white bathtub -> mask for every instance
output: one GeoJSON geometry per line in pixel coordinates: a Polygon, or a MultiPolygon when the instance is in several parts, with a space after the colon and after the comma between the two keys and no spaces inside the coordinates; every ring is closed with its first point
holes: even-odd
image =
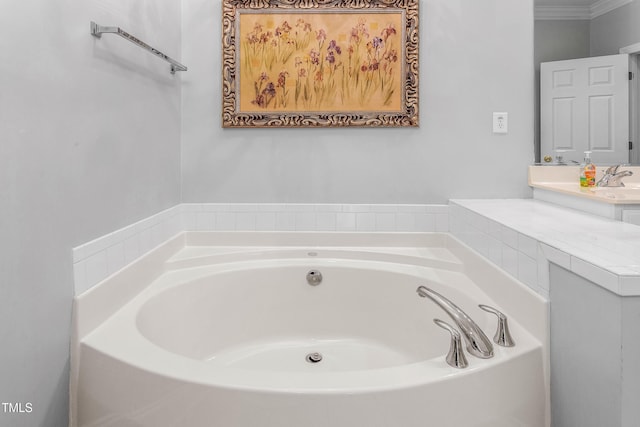
{"type": "MultiPolygon", "coordinates": [[[[185,245],[157,267],[164,272],[148,282],[132,298],[113,305],[114,309],[92,328],[77,327],[78,332],[72,382],[72,426],[189,426],[252,427],[457,426],[545,426],[548,422],[548,383],[546,371],[546,304],[518,282],[497,271],[447,235],[371,236],[372,247],[363,246],[366,239],[359,235],[355,246],[348,235],[325,237],[319,245],[315,235],[306,246],[304,236],[277,237],[278,246],[265,245],[264,236],[256,241],[263,246],[245,244],[252,239],[244,234],[238,247],[233,245],[233,233],[224,234],[225,245],[210,245],[221,240],[221,235],[201,234],[183,237],[185,245]],[[483,360],[467,354],[470,366],[463,370],[448,366],[444,360],[449,347],[449,334],[432,323],[435,317],[452,322],[438,306],[415,293],[421,284],[440,292],[468,313],[491,338],[496,327],[496,317],[477,308],[478,303],[492,305],[509,315],[511,331],[517,345],[512,348],[495,347],[495,357],[483,360]],[[312,268],[322,273],[322,284],[310,286],[305,277],[312,268]],[[313,352],[323,355],[319,363],[310,363],[306,357],[313,352]]],[[[117,276],[102,283],[101,288],[77,299],[76,323],[83,320],[82,303],[97,304],[98,297],[109,300],[109,280],[115,290],[123,283],[117,276]]]]}

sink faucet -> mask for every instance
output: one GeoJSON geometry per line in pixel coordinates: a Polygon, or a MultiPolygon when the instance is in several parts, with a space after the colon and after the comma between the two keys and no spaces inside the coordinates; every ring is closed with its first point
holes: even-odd
{"type": "Polygon", "coordinates": [[[420,297],[426,297],[430,299],[447,313],[456,324],[462,333],[465,339],[469,353],[477,357],[485,359],[490,358],[494,355],[493,350],[493,345],[489,339],[475,322],[463,311],[449,300],[435,291],[424,286],[419,286],[416,291],[420,297]]]}
{"type": "Polygon", "coordinates": [[[624,170],[620,172],[616,172],[621,165],[616,165],[610,167],[606,169],[604,176],[597,182],[596,186],[601,187],[624,187],[624,183],[622,182],[622,178],[624,177],[633,175],[633,172],[628,170],[624,170]]]}

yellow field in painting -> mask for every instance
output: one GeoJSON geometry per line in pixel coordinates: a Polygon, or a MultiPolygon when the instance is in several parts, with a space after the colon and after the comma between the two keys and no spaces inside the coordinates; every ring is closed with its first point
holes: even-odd
{"type": "Polygon", "coordinates": [[[358,13],[315,12],[311,13],[240,13],[238,53],[236,59],[239,72],[239,112],[398,112],[402,110],[402,93],[404,81],[402,74],[403,47],[402,40],[402,12],[358,13]]]}

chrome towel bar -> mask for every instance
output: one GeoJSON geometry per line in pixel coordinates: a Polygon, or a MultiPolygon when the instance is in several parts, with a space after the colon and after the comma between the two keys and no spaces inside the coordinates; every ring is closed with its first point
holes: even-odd
{"type": "Polygon", "coordinates": [[[111,27],[101,26],[92,21],[90,24],[91,34],[95,37],[100,38],[103,33],[111,33],[116,34],[144,49],[150,52],[156,56],[172,64],[170,70],[173,75],[177,71],[187,71],[187,67],[181,64],[158,50],[154,48],[118,27],[111,27]]]}

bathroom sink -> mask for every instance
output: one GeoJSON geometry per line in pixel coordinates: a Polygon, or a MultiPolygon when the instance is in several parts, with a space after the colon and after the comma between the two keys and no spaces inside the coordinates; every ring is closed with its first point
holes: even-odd
{"type": "MultiPolygon", "coordinates": [[[[589,188],[581,187],[579,183],[580,168],[576,166],[529,166],[529,184],[533,189],[533,198],[535,199],[608,218],[640,225],[640,166],[625,166],[623,170],[630,170],[634,174],[623,178],[624,187],[593,187],[589,188]]],[[[604,176],[605,169],[598,167],[596,175],[596,183],[604,176]]]]}
{"type": "Polygon", "coordinates": [[[609,199],[630,200],[636,200],[640,199],[640,185],[635,183],[633,184],[627,184],[623,187],[597,187],[589,189],[589,191],[594,193],[597,196],[604,197],[609,199]]]}
{"type": "MultiPolygon", "coordinates": [[[[531,166],[529,169],[529,185],[535,189],[539,189],[603,203],[614,204],[640,204],[640,168],[636,167],[624,167],[627,169],[634,171],[634,175],[624,178],[625,187],[597,187],[587,188],[579,186],[579,167],[575,166],[554,167],[544,166],[531,166]]],[[[597,179],[602,178],[602,171],[598,170],[597,179]]]]}

